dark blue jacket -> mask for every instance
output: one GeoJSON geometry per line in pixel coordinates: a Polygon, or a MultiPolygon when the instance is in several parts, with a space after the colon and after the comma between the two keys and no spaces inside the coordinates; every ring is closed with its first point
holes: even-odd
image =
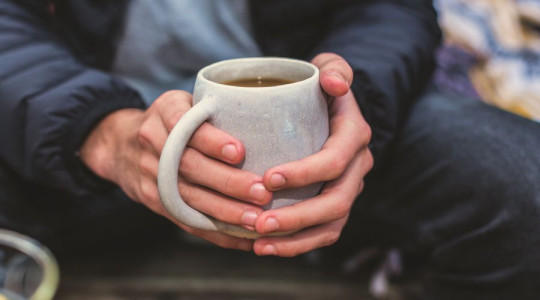
{"type": "MultiPolygon", "coordinates": [[[[127,1],[115,0],[0,0],[0,141],[0,161],[28,182],[78,195],[90,193],[106,186],[84,166],[77,155],[77,151],[88,133],[99,120],[112,111],[126,107],[145,108],[141,98],[130,86],[107,72],[115,52],[115,43],[122,27],[127,1]]],[[[250,0],[252,17],[256,38],[264,54],[308,59],[323,51],[335,52],[345,57],[354,69],[355,77],[352,87],[360,106],[374,133],[372,147],[377,164],[384,163],[384,154],[400,126],[408,109],[429,78],[433,65],[433,53],[439,42],[440,34],[431,1],[417,0],[376,1],[320,0],[250,0]]]]}

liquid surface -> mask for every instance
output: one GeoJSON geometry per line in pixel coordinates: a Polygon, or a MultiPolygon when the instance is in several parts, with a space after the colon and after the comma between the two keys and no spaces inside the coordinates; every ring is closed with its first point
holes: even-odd
{"type": "Polygon", "coordinates": [[[296,82],[291,80],[280,78],[265,78],[259,77],[257,78],[248,78],[229,81],[222,82],[222,84],[241,87],[269,87],[283,85],[288,84],[296,82]]]}

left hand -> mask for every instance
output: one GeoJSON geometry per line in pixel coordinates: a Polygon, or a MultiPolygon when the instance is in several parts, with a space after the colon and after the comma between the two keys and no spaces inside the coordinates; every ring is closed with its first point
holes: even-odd
{"type": "Polygon", "coordinates": [[[305,186],[317,182],[329,181],[324,185],[320,195],[293,205],[261,213],[256,220],[256,230],[262,234],[283,231],[299,231],[289,236],[279,237],[263,237],[256,240],[253,247],[254,251],[257,255],[272,255],[288,257],[304,253],[314,249],[336,243],[348,218],[353,202],[363,189],[363,178],[373,166],[373,158],[368,146],[371,136],[371,130],[361,113],[355,98],[349,87],[353,77],[352,69],[342,57],[331,53],[321,53],[311,61],[320,69],[320,83],[325,92],[332,97],[329,103],[330,129],[330,136],[320,151],[306,158],[269,169],[264,175],[263,183],[269,191],[305,186]]]}

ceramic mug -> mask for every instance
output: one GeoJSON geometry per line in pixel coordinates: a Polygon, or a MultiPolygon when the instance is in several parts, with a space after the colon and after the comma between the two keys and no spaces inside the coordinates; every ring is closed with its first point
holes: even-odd
{"type": "MultiPolygon", "coordinates": [[[[230,235],[248,238],[258,238],[258,234],[243,227],[218,221],[188,206],[182,199],[178,190],[178,168],[182,153],[192,135],[202,123],[206,121],[237,138],[243,143],[246,151],[245,160],[237,167],[262,176],[267,169],[282,164],[301,159],[320,150],[329,133],[327,102],[319,83],[319,69],[310,63],[293,59],[264,57],[236,59],[219,62],[206,67],[199,71],[195,84],[193,99],[194,106],[182,116],[171,132],[163,149],[159,163],[158,186],[162,203],[172,216],[188,226],[205,230],[219,231],[230,235]],[[223,84],[227,82],[253,78],[265,79],[265,78],[285,80],[291,83],[268,87],[242,87],[223,84]]],[[[318,194],[323,183],[318,183],[303,188],[274,191],[272,201],[263,209],[271,209],[293,204],[318,194]]]]}

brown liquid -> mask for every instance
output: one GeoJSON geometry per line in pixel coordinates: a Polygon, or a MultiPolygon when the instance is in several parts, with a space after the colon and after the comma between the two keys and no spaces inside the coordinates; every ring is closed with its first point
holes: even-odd
{"type": "Polygon", "coordinates": [[[240,79],[222,82],[222,84],[241,87],[269,87],[283,85],[293,83],[296,81],[286,79],[278,78],[264,78],[258,77],[260,78],[252,78],[240,79]]]}

